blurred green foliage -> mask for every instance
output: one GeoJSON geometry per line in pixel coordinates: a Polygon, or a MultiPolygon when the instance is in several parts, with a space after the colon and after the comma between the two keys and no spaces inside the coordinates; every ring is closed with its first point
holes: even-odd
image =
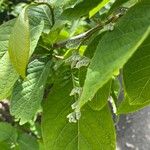
{"type": "Polygon", "coordinates": [[[2,23],[11,19],[15,17],[16,15],[16,9],[17,9],[21,6],[22,6],[27,3],[29,3],[34,0],[0,0],[0,24],[2,24],[2,23]]]}

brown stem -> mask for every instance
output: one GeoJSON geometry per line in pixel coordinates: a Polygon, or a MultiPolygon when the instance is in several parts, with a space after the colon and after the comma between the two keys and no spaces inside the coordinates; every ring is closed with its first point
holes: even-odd
{"type": "Polygon", "coordinates": [[[115,23],[119,18],[125,14],[128,9],[123,7],[122,7],[118,9],[117,9],[116,13],[113,14],[115,15],[110,15],[110,17],[104,22],[97,25],[93,28],[83,33],[72,37],[68,39],[54,44],[53,47],[54,48],[62,48],[66,47],[66,44],[69,43],[73,42],[77,40],[83,40],[81,39],[85,40],[92,36],[94,33],[104,28],[104,26],[109,24],[110,23],[115,23]]]}

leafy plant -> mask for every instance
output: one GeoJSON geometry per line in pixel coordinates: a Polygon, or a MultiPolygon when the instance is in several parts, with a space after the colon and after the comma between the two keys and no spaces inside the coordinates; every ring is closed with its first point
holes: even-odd
{"type": "Polygon", "coordinates": [[[2,115],[0,126],[0,145],[1,149],[10,149],[57,150],[103,150],[116,150],[115,117],[119,117],[119,115],[134,112],[150,104],[150,30],[150,1],[144,0],[81,0],[56,0],[54,1],[38,1],[23,5],[19,8],[20,12],[18,17],[2,24],[0,27],[0,97],[2,110],[9,114],[9,119],[2,115]],[[4,99],[8,99],[7,103],[4,99]]]}

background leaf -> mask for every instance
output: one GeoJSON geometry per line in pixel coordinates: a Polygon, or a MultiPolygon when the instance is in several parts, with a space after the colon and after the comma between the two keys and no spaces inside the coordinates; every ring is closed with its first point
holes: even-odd
{"type": "Polygon", "coordinates": [[[36,138],[30,135],[24,133],[24,134],[19,135],[18,140],[18,146],[19,150],[29,150],[27,149],[34,150],[39,150],[39,146],[36,138]]]}
{"type": "Polygon", "coordinates": [[[125,101],[124,99],[118,107],[117,110],[117,114],[121,115],[119,114],[125,114],[132,113],[144,108],[145,107],[149,105],[150,105],[150,102],[145,103],[140,105],[132,105],[128,102],[130,101],[128,96],[126,96],[125,101]]]}
{"type": "Polygon", "coordinates": [[[111,81],[109,81],[109,82],[105,84],[102,88],[99,89],[92,100],[92,101],[89,102],[89,106],[93,109],[96,110],[100,110],[107,104],[110,93],[111,85],[111,81]]]}
{"type": "Polygon", "coordinates": [[[129,98],[129,103],[133,105],[139,105],[150,102],[150,64],[150,35],[139,48],[134,54],[130,60],[128,61],[123,70],[123,76],[125,88],[129,98]]]}

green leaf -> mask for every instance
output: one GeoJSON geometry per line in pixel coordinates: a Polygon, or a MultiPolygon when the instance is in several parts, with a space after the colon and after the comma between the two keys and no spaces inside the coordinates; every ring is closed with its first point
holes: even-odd
{"type": "MultiPolygon", "coordinates": [[[[108,83],[106,83],[103,87],[98,90],[94,97],[89,103],[90,107],[95,110],[101,110],[106,104],[110,93],[111,81],[108,81],[108,83]]],[[[86,49],[84,55],[89,58],[91,59],[93,56],[95,52],[97,46],[99,42],[99,41],[105,33],[102,33],[100,34],[95,37],[94,38],[90,43],[86,49]]],[[[82,69],[81,67],[79,71],[80,85],[82,86],[84,85],[84,81],[86,76],[87,69],[86,67],[82,67],[82,69]]]]}
{"type": "Polygon", "coordinates": [[[129,98],[129,103],[133,105],[139,105],[150,102],[150,64],[150,35],[139,48],[134,54],[129,61],[128,61],[123,70],[123,76],[125,88],[129,98]]]}
{"type": "Polygon", "coordinates": [[[7,51],[0,60],[0,100],[1,100],[8,97],[10,94],[13,87],[13,86],[17,80],[19,76],[15,69],[13,67],[10,61],[9,55],[7,51]]]}
{"type": "Polygon", "coordinates": [[[11,32],[15,22],[15,20],[10,20],[12,21],[9,21],[5,23],[0,26],[0,58],[4,55],[8,48],[8,42],[10,35],[11,32]]]}
{"type": "Polygon", "coordinates": [[[10,145],[8,143],[4,142],[0,142],[0,146],[1,150],[10,150],[10,145]]]}
{"type": "Polygon", "coordinates": [[[60,17],[61,21],[62,19],[65,20],[74,20],[86,15],[88,15],[89,11],[91,10],[101,3],[102,0],[93,0],[95,1],[91,0],[82,0],[81,2],[76,5],[72,8],[69,8],[64,11],[60,17]]]}
{"type": "Polygon", "coordinates": [[[48,0],[49,3],[55,7],[59,7],[60,8],[61,7],[66,8],[67,7],[71,7],[72,5],[76,5],[75,4],[80,2],[82,0],[52,0],[54,1],[48,0]]]}
{"type": "Polygon", "coordinates": [[[6,141],[6,140],[10,142],[16,142],[18,135],[16,129],[11,126],[10,124],[6,123],[3,122],[3,124],[1,121],[0,126],[0,142],[6,141]]]}
{"type": "Polygon", "coordinates": [[[101,110],[106,104],[108,100],[110,93],[111,85],[111,81],[109,81],[109,82],[105,84],[102,88],[99,89],[92,100],[92,101],[89,102],[89,105],[92,109],[97,110],[101,110]]]}
{"type": "Polygon", "coordinates": [[[18,144],[19,150],[39,150],[39,145],[36,138],[30,135],[24,133],[24,134],[19,135],[18,139],[17,143],[18,141],[18,144]]]}
{"type": "Polygon", "coordinates": [[[30,21],[30,42],[31,40],[30,45],[30,52],[29,56],[31,56],[33,53],[36,47],[41,35],[44,28],[44,23],[42,20],[39,24],[35,25],[33,25],[30,21]]]}
{"type": "Polygon", "coordinates": [[[0,26],[0,100],[1,100],[8,97],[11,92],[11,90],[14,84],[18,78],[18,74],[17,73],[14,69],[10,61],[8,52],[7,52],[9,40],[10,34],[14,25],[15,21],[16,20],[12,20],[10,21],[9,21],[0,26]]]}
{"type": "Polygon", "coordinates": [[[44,88],[47,78],[49,74],[50,68],[51,63],[49,62],[45,63],[47,62],[40,60],[35,59],[37,60],[35,60],[29,64],[27,71],[28,74],[26,78],[23,82],[20,83],[20,82],[17,83],[12,94],[11,103],[11,108],[10,106],[11,114],[16,118],[20,120],[20,124],[23,124],[33,119],[35,115],[40,108],[41,100],[42,102],[44,92],[44,88]]]}
{"type": "Polygon", "coordinates": [[[30,37],[29,24],[28,15],[27,17],[26,9],[23,9],[23,10],[17,19],[15,24],[11,35],[10,36],[9,43],[9,47],[8,49],[11,61],[17,72],[24,78],[26,75],[26,67],[28,63],[29,58],[30,46],[30,37]]]}
{"type": "Polygon", "coordinates": [[[114,75],[114,73],[119,71],[132,55],[147,37],[150,31],[150,2],[147,2],[147,0],[143,0],[142,4],[141,2],[136,5],[130,9],[128,13],[123,17],[120,20],[116,25],[114,30],[105,34],[98,44],[97,49],[94,56],[88,69],[82,94],[77,104],[76,109],[75,111],[79,111],[82,106],[87,102],[92,99],[97,91],[114,75]]]}
{"type": "MultiPolygon", "coordinates": [[[[106,106],[100,111],[95,111],[93,110],[88,106],[85,107],[82,112],[82,116],[79,121],[78,123],[72,124],[74,123],[69,123],[67,117],[66,117],[71,110],[70,106],[73,101],[74,101],[69,95],[73,86],[70,80],[64,86],[64,80],[63,82],[59,82],[57,81],[54,85],[48,97],[48,98],[43,107],[42,130],[43,134],[43,138],[45,146],[45,149],[49,149],[60,150],[89,150],[93,149],[95,150],[102,149],[111,150],[115,150],[115,143],[116,145],[115,136],[115,130],[113,124],[112,117],[110,112],[108,106],[106,106]]],[[[59,78],[61,78],[60,75],[59,78]]]]}
{"type": "MultiPolygon", "coordinates": [[[[9,55],[7,51],[8,47],[9,40],[10,34],[13,28],[15,21],[16,20],[12,20],[10,21],[9,21],[0,26],[0,62],[0,100],[8,97],[11,92],[11,90],[12,88],[19,76],[16,71],[13,67],[10,61],[9,55]]],[[[43,30],[43,27],[44,25],[42,20],[41,23],[37,24],[32,24],[32,22],[30,22],[30,32],[31,36],[30,48],[30,55],[32,54],[35,48],[43,30]]]]}
{"type": "Polygon", "coordinates": [[[132,105],[128,102],[130,101],[128,96],[126,96],[125,101],[124,99],[118,107],[117,110],[117,114],[121,115],[119,114],[125,114],[132,113],[144,108],[145,107],[150,105],[150,102],[145,103],[140,105],[132,105]]]}
{"type": "Polygon", "coordinates": [[[29,8],[28,13],[29,11],[29,21],[31,25],[36,26],[39,24],[40,24],[41,21],[44,21],[44,33],[49,33],[50,30],[52,26],[52,21],[50,8],[49,10],[48,6],[44,5],[40,5],[35,7],[34,6],[29,8]]]}

